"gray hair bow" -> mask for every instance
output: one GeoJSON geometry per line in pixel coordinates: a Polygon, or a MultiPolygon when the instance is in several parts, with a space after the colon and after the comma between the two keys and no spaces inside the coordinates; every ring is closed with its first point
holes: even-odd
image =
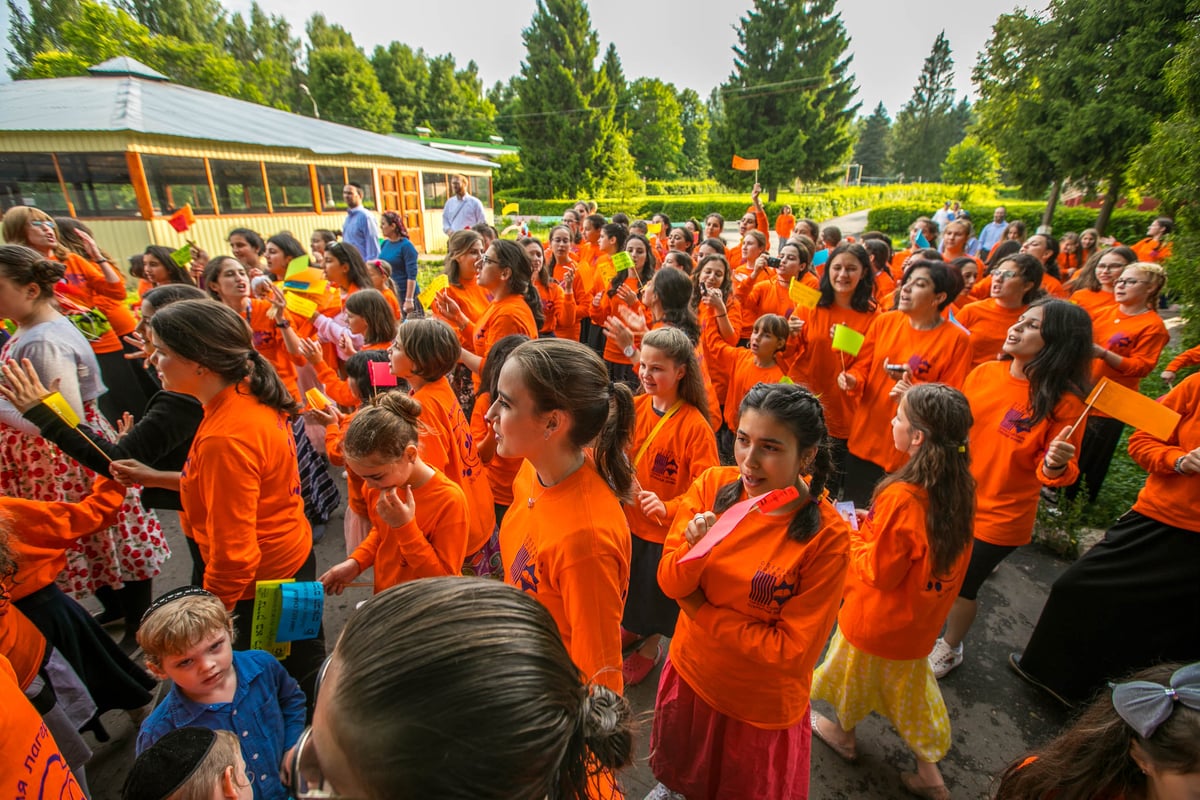
{"type": "Polygon", "coordinates": [[[1168,686],[1148,681],[1132,681],[1114,685],[1112,695],[1113,705],[1120,717],[1144,739],[1148,738],[1171,716],[1176,701],[1192,709],[1200,710],[1200,662],[1179,668],[1171,675],[1168,686]]]}

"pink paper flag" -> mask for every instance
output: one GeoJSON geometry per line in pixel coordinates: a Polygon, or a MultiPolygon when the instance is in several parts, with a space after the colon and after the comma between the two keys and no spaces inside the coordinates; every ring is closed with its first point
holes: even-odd
{"type": "Polygon", "coordinates": [[[795,500],[799,495],[798,489],[793,486],[782,489],[778,489],[756,498],[751,498],[731,506],[705,535],[688,553],[679,559],[680,563],[703,557],[717,544],[729,535],[734,529],[749,513],[757,508],[760,513],[767,513],[795,500]]]}
{"type": "Polygon", "coordinates": [[[387,362],[379,362],[373,361],[368,364],[370,376],[371,384],[376,387],[398,386],[398,382],[397,378],[390,370],[390,364],[387,362]]]}

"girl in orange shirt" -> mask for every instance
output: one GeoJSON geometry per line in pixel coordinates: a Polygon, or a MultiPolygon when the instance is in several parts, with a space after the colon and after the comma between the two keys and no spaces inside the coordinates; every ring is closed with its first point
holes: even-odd
{"type": "Polygon", "coordinates": [[[1170,361],[1166,368],[1160,375],[1161,379],[1169,385],[1174,383],[1177,372],[1188,367],[1200,364],[1200,346],[1196,346],[1179,354],[1170,361]]]}
{"type": "Polygon", "coordinates": [[[961,257],[949,261],[950,266],[957,271],[962,282],[963,287],[951,305],[951,310],[958,315],[968,305],[979,300],[972,296],[973,289],[979,278],[980,267],[977,259],[966,257],[961,257]]]}
{"type": "Polygon", "coordinates": [[[341,313],[328,313],[319,309],[312,318],[319,340],[335,346],[338,359],[343,361],[354,353],[354,349],[346,346],[343,337],[348,327],[348,321],[344,312],[346,299],[355,292],[374,288],[364,260],[355,245],[338,242],[327,246],[324,257],[324,269],[327,281],[342,294],[341,313]]]}
{"type": "Polygon", "coordinates": [[[1128,247],[1118,246],[1096,252],[1064,287],[1070,294],[1070,301],[1084,308],[1092,319],[1093,323],[1111,313],[1115,307],[1114,285],[1124,268],[1137,260],[1136,255],[1128,247]]]}
{"type": "MultiPolygon", "coordinates": [[[[347,334],[342,338],[342,347],[352,355],[361,350],[386,350],[395,335],[397,324],[393,311],[382,294],[373,288],[356,292],[346,299],[344,313],[347,323],[347,334]]],[[[300,340],[301,352],[315,370],[325,394],[339,404],[354,407],[361,401],[350,388],[324,360],[323,351],[315,341],[300,340]]]]}
{"type": "Polygon", "coordinates": [[[973,415],[963,393],[940,384],[921,384],[904,394],[891,425],[894,446],[911,456],[907,463],[877,486],[870,510],[857,530],[851,530],[851,558],[838,625],[825,658],[813,677],[813,697],[833,704],[835,715],[831,720],[813,711],[812,732],[848,761],[856,758],[856,725],[875,710],[890,721],[917,758],[917,773],[901,773],[901,782],[913,795],[948,800],[949,795],[937,765],[951,748],[950,723],[943,698],[926,657],[964,577],[970,552],[975,488],[967,445],[973,415]]]}
{"type": "Polygon", "coordinates": [[[1010,327],[1040,292],[1040,286],[1043,275],[1041,262],[1027,254],[1017,254],[1001,263],[991,276],[990,298],[965,306],[956,318],[970,332],[971,367],[999,358],[1010,327]]]}
{"type": "Polygon", "coordinates": [[[667,236],[668,250],[662,254],[662,259],[665,260],[667,253],[672,251],[682,253],[690,257],[694,247],[695,238],[691,230],[685,226],[672,228],[667,236]]]}
{"type": "Polygon", "coordinates": [[[549,247],[545,263],[551,279],[559,283],[563,290],[567,291],[569,286],[574,301],[576,312],[570,325],[560,324],[553,333],[558,337],[577,341],[581,340],[581,326],[592,301],[591,286],[585,283],[583,274],[579,271],[575,259],[571,256],[572,234],[569,227],[561,225],[552,229],[549,236],[549,247]]]}
{"type": "Polygon", "coordinates": [[[895,281],[890,267],[891,255],[891,244],[883,239],[868,238],[864,235],[862,245],[867,251],[870,258],[871,270],[874,287],[874,296],[879,308],[883,308],[885,300],[890,304],[895,287],[895,281]]]}
{"type": "Polygon", "coordinates": [[[944,383],[956,388],[961,385],[969,366],[969,337],[961,328],[945,321],[941,314],[951,300],[951,290],[956,285],[949,266],[941,262],[919,260],[909,266],[902,279],[897,310],[878,315],[872,323],[858,357],[838,377],[838,386],[843,391],[858,398],[858,407],[851,423],[843,497],[861,507],[869,503],[875,485],[884,475],[904,465],[905,456],[894,448],[885,434],[883,421],[893,418],[898,399],[915,383],[944,383]]]}
{"type": "Polygon", "coordinates": [[[1082,250],[1080,246],[1080,235],[1071,231],[1064,234],[1059,243],[1060,247],[1056,260],[1061,276],[1065,279],[1071,279],[1077,271],[1082,268],[1084,261],[1082,250]]]}
{"type": "Polygon", "coordinates": [[[343,444],[347,468],[363,479],[365,501],[372,524],[371,532],[346,560],[330,568],[319,579],[328,591],[336,595],[368,568],[375,566],[375,594],[399,583],[420,578],[460,575],[466,552],[469,524],[468,504],[463,489],[420,459],[417,443],[421,407],[418,401],[399,392],[387,392],[355,415],[346,432],[343,444]]]}
{"type": "Polygon", "coordinates": [[[635,399],[636,421],[629,452],[637,476],[636,502],[623,507],[633,534],[630,587],[622,620],[622,645],[640,641],[639,647],[625,658],[622,667],[626,687],[642,682],[663,657],[662,636],[673,637],[679,606],[661,593],[656,576],[666,534],[677,509],[678,498],[703,471],[718,464],[716,442],[708,420],[708,402],[692,342],[680,329],[663,327],[645,334],[639,352],[639,373],[644,393],[635,399]]]}
{"type": "Polygon", "coordinates": [[[487,576],[495,573],[498,562],[498,545],[495,534],[494,498],[466,417],[453,395],[448,376],[462,353],[458,340],[450,326],[435,317],[407,321],[399,327],[396,338],[389,349],[392,374],[408,382],[413,397],[422,404],[419,449],[424,462],[443,473],[465,491],[471,514],[470,529],[463,574],[487,576]]]}
{"type": "MultiPolygon", "coordinates": [[[[740,342],[741,320],[741,304],[733,294],[732,274],[728,262],[720,251],[716,249],[717,242],[709,239],[698,248],[699,262],[692,276],[693,286],[692,308],[696,312],[702,328],[717,326],[721,338],[729,345],[745,344],[749,342],[740,342]]],[[[726,384],[722,376],[714,376],[714,380],[720,380],[718,387],[719,396],[723,397],[726,384]]]]}
{"type": "MultiPolygon", "coordinates": [[[[639,234],[629,234],[623,225],[610,223],[603,227],[600,242],[603,254],[608,257],[620,250],[624,249],[633,260],[633,268],[617,270],[606,287],[601,285],[599,276],[591,310],[592,325],[601,329],[610,316],[617,316],[617,306],[624,305],[644,316],[646,312],[640,296],[643,288],[653,277],[657,263],[647,238],[639,234]]],[[[633,388],[637,383],[637,377],[632,366],[630,350],[621,350],[612,339],[605,336],[603,355],[612,382],[622,382],[633,388]]]]}
{"type": "MultiPolygon", "coordinates": [[[[1166,273],[1160,265],[1147,262],[1135,262],[1128,266],[1114,283],[1116,307],[1093,319],[1094,352],[1093,383],[1105,379],[1137,392],[1141,380],[1153,370],[1163,349],[1169,341],[1169,333],[1157,311],[1157,302],[1166,282],[1166,273]]],[[[1086,483],[1090,501],[1094,502],[1104,482],[1114,453],[1124,428],[1124,423],[1094,410],[1089,415],[1079,458],[1080,480],[1086,483]]],[[[1071,486],[1067,495],[1074,499],[1079,486],[1071,486]]]]}
{"type": "Polygon", "coordinates": [[[781,241],[785,241],[789,239],[795,227],[796,219],[793,214],[791,205],[783,205],[781,212],[777,217],[775,224],[775,231],[781,241]]]}
{"type": "Polygon", "coordinates": [[[582,344],[556,339],[530,341],[515,348],[500,372],[495,400],[487,416],[495,431],[499,455],[526,460],[513,485],[514,502],[506,514],[499,533],[505,581],[536,598],[551,612],[568,651],[585,679],[623,693],[620,623],[629,580],[630,535],[621,500],[633,501],[634,472],[625,454],[634,424],[633,397],[627,385],[610,382],[602,360],[582,344]]]}
{"type": "Polygon", "coordinates": [[[984,263],[976,257],[968,255],[966,251],[966,246],[971,236],[972,225],[967,219],[957,219],[946,223],[942,231],[942,247],[941,252],[944,261],[951,262],[956,259],[966,257],[975,262],[981,271],[984,263]]]}
{"type": "Polygon", "coordinates": [[[757,262],[749,280],[736,284],[735,293],[744,311],[744,318],[757,319],[764,314],[771,313],[788,319],[794,314],[795,304],[789,293],[790,283],[795,280],[813,288],[819,287],[819,281],[811,269],[811,253],[806,246],[798,242],[785,242],[779,249],[778,265],[773,280],[756,280],[761,270],[766,268],[766,260],[762,256],[757,262]]]}
{"type": "MultiPolygon", "coordinates": [[[[452,233],[448,240],[444,271],[448,279],[448,285],[444,292],[445,296],[454,301],[467,319],[472,322],[478,320],[490,304],[490,299],[484,289],[478,285],[477,277],[486,248],[481,235],[469,229],[452,233]]],[[[469,414],[474,404],[475,384],[471,370],[464,364],[459,364],[454,367],[450,380],[453,390],[465,413],[469,414]]],[[[469,349],[472,345],[466,326],[460,327],[441,313],[439,300],[436,296],[431,308],[433,314],[455,326],[461,346],[469,349]]]]}
{"type": "Polygon", "coordinates": [[[710,362],[712,368],[729,376],[729,382],[724,405],[724,420],[729,431],[737,431],[739,407],[748,390],[758,383],[777,383],[785,375],[777,359],[787,346],[789,332],[787,320],[780,315],[764,314],[755,321],[747,348],[731,347],[718,337],[711,329],[704,332],[713,356],[710,362]]]}
{"type": "Polygon", "coordinates": [[[544,338],[558,335],[559,330],[569,331],[574,327],[576,310],[574,292],[574,269],[564,273],[564,279],[561,284],[552,277],[549,269],[544,260],[544,251],[541,243],[537,238],[525,237],[517,241],[525,250],[530,259],[534,285],[540,297],[544,320],[539,330],[539,337],[544,338]]]}
{"type": "Polygon", "coordinates": [[[657,578],[665,594],[677,600],[682,610],[659,683],[651,739],[651,768],[662,785],[661,796],[673,791],[694,800],[717,798],[807,798],[811,741],[809,692],[812,672],[838,611],[847,564],[848,528],[825,497],[825,483],[832,469],[820,403],[807,389],[790,384],[757,384],[743,400],[736,446],[737,467],[709,468],[681,498],[663,550],[657,578]],[[689,559],[689,554],[725,515],[732,515],[733,529],[705,555],[689,559]],[[795,492],[794,499],[765,511],[748,511],[746,504],[760,501],[776,490],[795,492]]]}
{"type": "Polygon", "coordinates": [[[1044,274],[1042,282],[1042,286],[1046,293],[1061,299],[1067,299],[1068,295],[1062,284],[1062,277],[1057,264],[1057,258],[1059,251],[1059,244],[1057,240],[1046,234],[1035,234],[1027,239],[1022,245],[1021,252],[1034,256],[1042,263],[1044,274]]]}
{"type": "Polygon", "coordinates": [[[670,219],[665,213],[659,212],[651,216],[651,222],[659,226],[657,233],[650,239],[651,251],[655,255],[656,262],[660,262],[671,247],[670,234],[674,230],[670,219]]]}
{"type": "Polygon", "coordinates": [[[840,323],[865,336],[876,313],[868,251],[860,244],[841,244],[832,253],[820,284],[821,297],[815,309],[798,308],[796,315],[788,320],[791,336],[789,341],[787,377],[795,383],[806,386],[822,400],[836,470],[828,482],[831,495],[836,496],[840,488],[848,454],[847,445],[854,408],[852,398],[838,389],[837,378],[845,365],[854,363],[855,356],[832,349],[834,326],[840,323]]]}
{"type": "Polygon", "coordinates": [[[367,270],[374,288],[383,295],[396,321],[400,321],[403,317],[399,301],[396,295],[396,286],[391,276],[391,265],[383,259],[374,259],[367,263],[367,270]]]}
{"type": "Polygon", "coordinates": [[[1075,305],[1046,297],[1027,308],[1009,331],[1003,346],[1005,361],[989,361],[973,370],[963,385],[975,420],[970,434],[975,452],[988,454],[971,465],[976,484],[975,544],[967,574],[950,614],[944,636],[937,641],[929,658],[936,677],[942,677],[963,661],[963,641],[977,613],[977,591],[999,563],[1017,548],[1030,543],[1041,487],[1070,485],[1077,474],[1073,425],[1082,409],[1088,386],[1089,324],[1085,313],[1075,305]]]}
{"type": "Polygon", "coordinates": [[[500,371],[511,352],[530,338],[519,333],[505,337],[495,344],[490,352],[481,377],[481,388],[471,420],[471,434],[475,442],[492,490],[496,521],[499,525],[513,500],[513,483],[522,464],[520,459],[507,458],[497,454],[495,432],[486,419],[486,413],[494,401],[500,371]]]}

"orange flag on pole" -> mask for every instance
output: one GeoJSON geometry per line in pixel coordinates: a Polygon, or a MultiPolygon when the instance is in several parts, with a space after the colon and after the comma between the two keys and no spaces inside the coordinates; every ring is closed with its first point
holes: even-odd
{"type": "Polygon", "coordinates": [[[1162,440],[1169,439],[1182,417],[1179,413],[1138,392],[1102,378],[1087,399],[1088,405],[1108,415],[1162,440]]]}
{"type": "Polygon", "coordinates": [[[759,169],[759,159],[745,159],[735,154],[732,159],[732,168],[736,170],[745,171],[755,171],[759,169]]]}
{"type": "Polygon", "coordinates": [[[181,233],[187,231],[196,221],[195,217],[190,204],[186,204],[170,216],[167,221],[175,230],[181,233]]]}

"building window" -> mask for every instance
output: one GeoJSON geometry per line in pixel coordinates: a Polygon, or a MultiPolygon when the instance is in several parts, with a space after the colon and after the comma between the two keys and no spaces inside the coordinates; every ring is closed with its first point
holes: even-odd
{"type": "Polygon", "coordinates": [[[424,205],[427,210],[440,209],[444,207],[448,194],[448,175],[441,173],[423,172],[422,177],[424,205]]]}
{"type": "Polygon", "coordinates": [[[156,214],[166,216],[189,203],[196,214],[214,214],[215,209],[203,159],[168,156],[142,155],[142,162],[148,185],[152,205],[156,214]]]}
{"type": "Polygon", "coordinates": [[[19,205],[36,207],[53,216],[68,216],[68,207],[60,185],[51,154],[41,153],[0,153],[0,212],[19,205]]]}
{"type": "Polygon", "coordinates": [[[469,185],[467,191],[472,195],[479,199],[485,208],[491,208],[492,204],[491,187],[491,182],[489,176],[468,176],[469,185]]]}
{"type": "Polygon", "coordinates": [[[252,213],[266,213],[268,210],[260,162],[210,159],[209,163],[217,196],[218,205],[221,214],[252,213]]]}
{"type": "Polygon", "coordinates": [[[348,182],[359,184],[363,189],[363,195],[362,206],[368,209],[376,209],[376,202],[374,184],[374,175],[373,170],[369,169],[355,168],[347,168],[347,174],[348,182]]]}
{"type": "Polygon", "coordinates": [[[306,165],[292,164],[265,163],[273,211],[277,213],[305,211],[310,212],[314,210],[313,199],[309,170],[306,165]]]}
{"type": "Polygon", "coordinates": [[[345,171],[344,167],[316,166],[319,190],[321,194],[321,210],[327,212],[346,208],[342,193],[346,182],[345,171]]]}
{"type": "Polygon", "coordinates": [[[64,182],[68,187],[77,217],[140,217],[140,211],[124,153],[73,153],[57,155],[64,182]]]}

